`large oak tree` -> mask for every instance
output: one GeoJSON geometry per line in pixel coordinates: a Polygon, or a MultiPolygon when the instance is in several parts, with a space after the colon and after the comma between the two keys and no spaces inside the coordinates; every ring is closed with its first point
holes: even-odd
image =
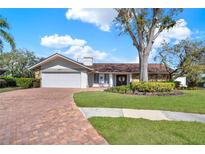
{"type": "Polygon", "coordinates": [[[176,17],[182,10],[183,9],[162,9],[158,8],[146,9],[124,8],[120,9],[116,9],[116,10],[118,14],[116,18],[115,19],[116,25],[120,27],[121,28],[121,32],[124,33],[128,34],[131,38],[134,46],[137,49],[139,57],[140,71],[140,81],[144,81],[147,82],[148,80],[148,59],[154,43],[157,38],[160,34],[162,32],[171,28],[175,26],[177,20],[176,17]]]}

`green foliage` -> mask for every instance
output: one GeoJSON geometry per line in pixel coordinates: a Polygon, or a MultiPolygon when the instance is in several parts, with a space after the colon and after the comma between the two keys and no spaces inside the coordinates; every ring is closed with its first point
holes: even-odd
{"type": "Polygon", "coordinates": [[[33,85],[34,79],[32,78],[16,78],[16,83],[18,87],[26,88],[30,88],[34,86],[33,85]]]}
{"type": "Polygon", "coordinates": [[[39,88],[40,86],[40,79],[34,79],[33,82],[33,88],[39,88]]]}
{"type": "Polygon", "coordinates": [[[106,89],[105,91],[112,92],[122,93],[126,93],[132,91],[132,93],[139,92],[170,92],[175,89],[176,84],[173,82],[134,82],[130,83],[130,85],[117,86],[106,89]]]}
{"type": "Polygon", "coordinates": [[[106,89],[105,91],[110,92],[124,93],[128,93],[126,92],[130,91],[130,86],[128,85],[123,85],[121,86],[117,86],[106,89]]]}
{"type": "Polygon", "coordinates": [[[131,37],[132,43],[137,50],[140,60],[139,59],[140,65],[140,81],[148,81],[148,58],[150,54],[152,51],[153,45],[155,41],[160,35],[164,30],[168,30],[176,25],[177,17],[178,14],[184,10],[182,9],[172,9],[152,8],[117,8],[119,9],[115,9],[117,13],[117,15],[115,18],[116,27],[120,29],[120,34],[127,34],[131,37]]]}
{"type": "Polygon", "coordinates": [[[38,62],[40,58],[36,57],[34,53],[34,52],[29,51],[26,49],[19,49],[14,51],[8,52],[7,52],[0,54],[0,67],[4,68],[7,70],[8,70],[5,74],[8,76],[19,77],[17,78],[24,77],[29,78],[34,76],[34,74],[33,70],[29,70],[29,66],[30,67],[38,62]]]}
{"type": "Polygon", "coordinates": [[[175,89],[176,87],[177,89],[181,87],[180,86],[181,82],[179,81],[174,81],[175,85],[175,89]]]}
{"type": "Polygon", "coordinates": [[[109,144],[113,145],[199,145],[197,144],[205,145],[205,124],[203,123],[194,122],[176,121],[170,121],[164,120],[156,121],[141,119],[120,117],[116,118],[112,117],[93,117],[88,119],[98,132],[100,134],[107,140],[109,144]]]}
{"type": "Polygon", "coordinates": [[[97,107],[116,108],[120,108],[141,109],[163,110],[172,111],[183,112],[200,113],[205,114],[205,90],[186,90],[182,91],[184,94],[180,96],[139,96],[137,95],[133,96],[127,95],[123,95],[118,93],[104,92],[99,91],[91,92],[85,92],[75,93],[74,96],[75,103],[80,107],[97,107]]]}
{"type": "Polygon", "coordinates": [[[147,92],[169,92],[173,90],[174,90],[175,86],[175,83],[171,82],[132,82],[132,91],[147,92]]]}
{"type": "Polygon", "coordinates": [[[0,88],[5,88],[7,84],[6,80],[2,79],[0,79],[0,88]]]}
{"type": "Polygon", "coordinates": [[[6,77],[0,77],[0,88],[9,87],[14,87],[18,86],[16,87],[27,88],[36,88],[40,87],[40,81],[39,79],[29,78],[17,78],[9,76],[8,77],[4,76],[6,77]]]}
{"type": "Polygon", "coordinates": [[[203,42],[188,40],[182,40],[177,44],[165,43],[167,42],[162,43],[162,48],[159,49],[159,53],[155,58],[155,60],[158,60],[166,66],[166,68],[173,68],[171,69],[167,69],[168,72],[175,78],[182,76],[186,77],[188,86],[193,87],[198,85],[201,81],[201,74],[205,71],[205,67],[201,64],[203,64],[203,58],[205,54],[205,43],[203,42]]]}
{"type": "Polygon", "coordinates": [[[3,78],[6,82],[6,86],[9,87],[15,87],[16,86],[16,82],[15,78],[11,77],[7,76],[9,77],[1,77],[2,80],[3,78]]]}
{"type": "Polygon", "coordinates": [[[12,49],[15,50],[15,46],[16,47],[13,37],[5,30],[9,30],[10,28],[9,24],[8,23],[5,18],[0,17],[0,53],[1,55],[4,46],[3,41],[4,40],[9,43],[12,49]]]}

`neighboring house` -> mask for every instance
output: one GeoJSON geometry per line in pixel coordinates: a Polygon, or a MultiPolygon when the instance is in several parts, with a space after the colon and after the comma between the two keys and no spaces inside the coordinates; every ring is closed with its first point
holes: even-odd
{"type": "MultiPolygon", "coordinates": [[[[57,53],[47,58],[33,66],[29,69],[34,69],[35,73],[35,78],[41,79],[41,87],[58,87],[65,88],[63,87],[76,88],[99,87],[110,87],[118,85],[125,85],[130,83],[131,81],[139,79],[139,64],[129,64],[121,63],[123,64],[115,63],[93,63],[93,57],[84,57],[83,63],[80,63],[57,53]]],[[[169,80],[169,74],[166,69],[162,64],[149,64],[148,72],[150,81],[165,81],[169,80]]]]}
{"type": "Polygon", "coordinates": [[[180,85],[178,86],[183,87],[187,87],[186,78],[187,77],[179,77],[174,80],[175,81],[181,82],[180,83],[180,85]]]}
{"type": "Polygon", "coordinates": [[[6,71],[6,69],[0,68],[0,76],[4,74],[6,71]]]}

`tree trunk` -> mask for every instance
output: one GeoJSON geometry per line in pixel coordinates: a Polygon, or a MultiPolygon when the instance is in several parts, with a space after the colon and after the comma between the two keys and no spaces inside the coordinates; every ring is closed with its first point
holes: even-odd
{"type": "Polygon", "coordinates": [[[139,56],[140,66],[140,81],[147,82],[148,82],[148,58],[149,56],[145,54],[139,56]]]}

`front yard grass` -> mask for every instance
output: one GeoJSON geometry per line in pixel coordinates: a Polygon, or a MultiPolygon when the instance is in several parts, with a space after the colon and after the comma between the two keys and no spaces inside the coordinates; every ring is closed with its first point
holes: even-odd
{"type": "Polygon", "coordinates": [[[11,91],[18,90],[19,89],[23,89],[20,87],[9,87],[5,88],[0,88],[0,93],[11,91]]]}
{"type": "Polygon", "coordinates": [[[122,108],[143,109],[164,110],[183,112],[200,113],[205,113],[205,90],[184,90],[184,95],[178,96],[136,96],[120,94],[115,93],[103,92],[82,92],[74,94],[74,99],[76,103],[79,107],[97,107],[118,108],[122,108]]]}
{"type": "Polygon", "coordinates": [[[102,135],[110,144],[133,144],[131,145],[140,144],[181,144],[190,144],[194,145],[199,144],[205,144],[205,124],[201,123],[192,122],[188,122],[158,121],[153,121],[141,119],[123,118],[113,118],[99,117],[95,117],[89,119],[92,125],[97,129],[98,133],[102,135]]]}

